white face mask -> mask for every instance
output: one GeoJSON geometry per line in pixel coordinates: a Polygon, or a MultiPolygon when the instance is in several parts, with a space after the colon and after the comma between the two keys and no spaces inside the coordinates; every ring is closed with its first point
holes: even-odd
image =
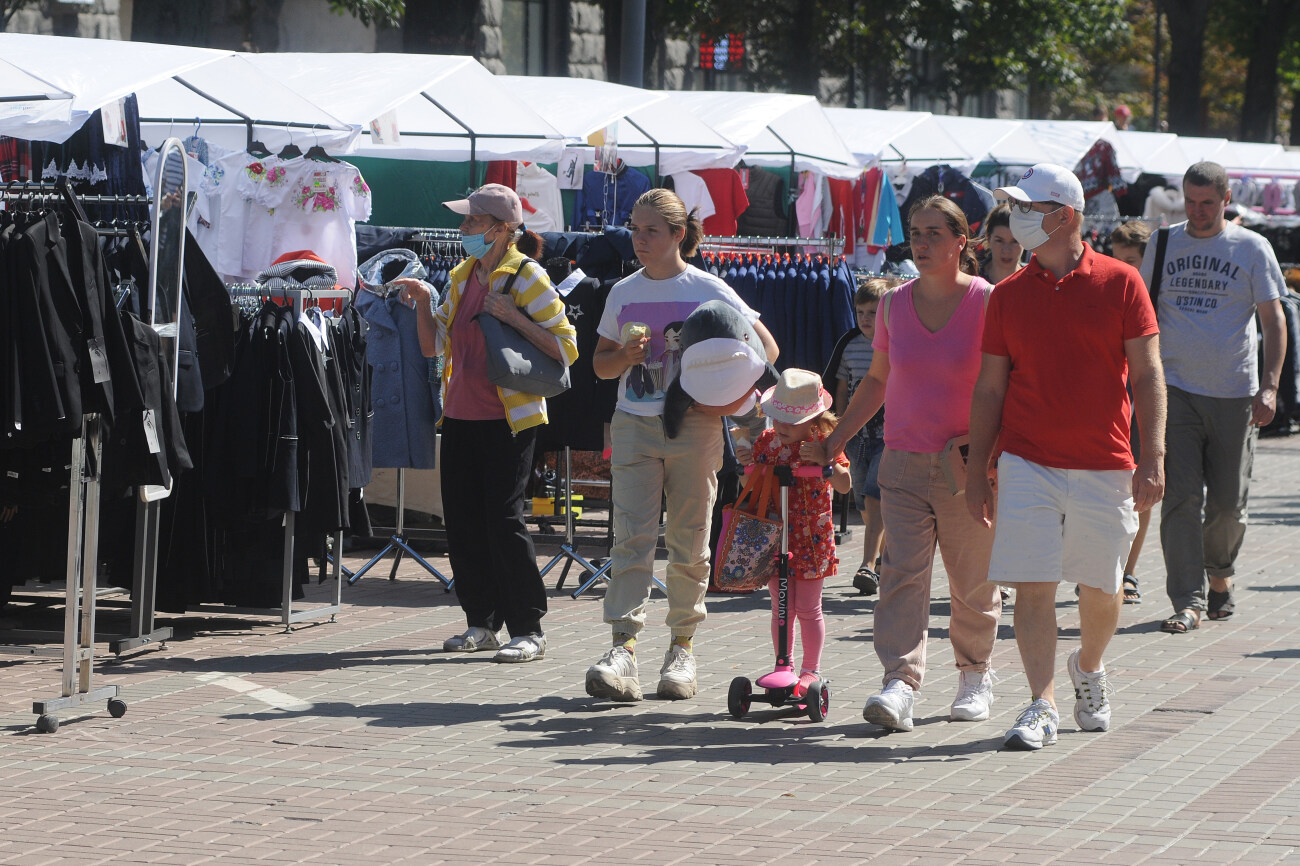
{"type": "Polygon", "coordinates": [[[1021,212],[1017,209],[1013,209],[1009,221],[1009,227],[1014,239],[1027,250],[1034,250],[1047,242],[1053,232],[1048,232],[1042,228],[1043,218],[1048,214],[1032,211],[1027,214],[1021,212]]]}

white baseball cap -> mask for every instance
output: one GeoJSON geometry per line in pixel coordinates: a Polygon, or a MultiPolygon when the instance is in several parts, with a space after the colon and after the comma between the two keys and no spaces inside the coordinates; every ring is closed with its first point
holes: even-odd
{"type": "Polygon", "coordinates": [[[1011,199],[1027,203],[1040,202],[1067,205],[1081,212],[1085,206],[1083,188],[1077,176],[1072,172],[1058,165],[1042,163],[1034,165],[1025,172],[1016,186],[998,188],[994,192],[995,198],[1000,201],[1011,199]]]}

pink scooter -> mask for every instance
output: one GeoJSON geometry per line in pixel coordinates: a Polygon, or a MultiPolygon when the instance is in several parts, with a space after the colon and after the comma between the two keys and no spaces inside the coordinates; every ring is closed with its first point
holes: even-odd
{"type": "MultiPolygon", "coordinates": [[[[830,477],[831,467],[807,466],[792,471],[790,466],[775,466],[774,471],[780,487],[782,530],[780,550],[777,555],[778,575],[778,599],[777,614],[779,633],[775,670],[758,678],[756,685],[765,691],[758,699],[777,707],[793,707],[806,712],[812,721],[821,722],[828,716],[830,692],[829,680],[819,679],[810,683],[805,694],[798,695],[795,688],[799,680],[790,661],[790,649],[793,627],[788,609],[789,590],[789,542],[788,493],[795,475],[802,477],[830,477]]],[[[754,699],[753,688],[749,679],[742,676],[731,681],[728,697],[728,708],[731,715],[739,720],[747,714],[754,699]]]]}

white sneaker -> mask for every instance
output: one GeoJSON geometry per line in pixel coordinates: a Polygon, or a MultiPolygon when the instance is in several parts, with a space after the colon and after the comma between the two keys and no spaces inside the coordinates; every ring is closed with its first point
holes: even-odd
{"type": "Polygon", "coordinates": [[[950,719],[954,721],[983,721],[989,718],[991,705],[994,700],[991,674],[987,671],[960,671],[959,676],[959,689],[950,709],[950,719]]]}
{"type": "Polygon", "coordinates": [[[1005,734],[1004,747],[1013,750],[1037,750],[1046,745],[1056,744],[1059,725],[1059,716],[1047,700],[1041,698],[1034,701],[1020,714],[1012,728],[1005,734]]]}
{"type": "Polygon", "coordinates": [[[464,652],[469,653],[499,649],[501,644],[497,634],[485,628],[470,626],[463,634],[452,637],[444,641],[443,652],[464,652]]]}
{"type": "Polygon", "coordinates": [[[522,663],[544,658],[547,644],[545,635],[536,633],[530,633],[512,639],[495,654],[492,661],[499,663],[522,663]]]}
{"type": "Polygon", "coordinates": [[[906,732],[913,730],[913,713],[915,693],[907,683],[899,679],[894,679],[889,682],[882,692],[869,698],[864,707],[863,716],[866,721],[889,729],[906,732]]]}
{"type": "Polygon", "coordinates": [[[1111,710],[1107,695],[1110,690],[1105,670],[1094,672],[1085,672],[1080,669],[1078,660],[1081,650],[1076,650],[1068,657],[1067,666],[1075,691],[1074,719],[1081,730],[1091,732],[1103,732],[1109,729],[1111,710]]]}
{"type": "Polygon", "coordinates": [[[616,646],[609,650],[602,659],[588,669],[585,679],[586,691],[590,696],[624,702],[640,701],[643,697],[638,675],[638,667],[634,654],[622,646],[616,646]]]}
{"type": "Polygon", "coordinates": [[[673,644],[665,655],[665,660],[661,670],[661,675],[657,688],[657,695],[661,698],[672,700],[687,699],[694,697],[697,692],[696,663],[692,652],[684,646],[673,644]]]}

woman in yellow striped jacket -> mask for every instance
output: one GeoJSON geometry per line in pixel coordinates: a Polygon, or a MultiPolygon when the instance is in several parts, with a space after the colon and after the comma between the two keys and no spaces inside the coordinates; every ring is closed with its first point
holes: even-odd
{"type": "Polygon", "coordinates": [[[489,183],[462,200],[444,203],[462,217],[461,233],[468,258],[451,272],[446,300],[434,311],[427,286],[406,284],[409,296],[416,301],[422,349],[427,356],[443,355],[443,410],[440,466],[444,515],[455,587],[468,626],[465,632],[444,641],[444,652],[496,651],[494,662],[525,662],[543,658],[547,644],[540,622],[547,609],[547,594],[538,570],[532,539],[523,518],[523,499],[532,464],[537,427],[547,422],[544,398],[494,385],[487,379],[484,336],[474,317],[482,311],[511,326],[541,350],[567,366],[577,358],[576,333],[542,265],[528,259],[541,254],[541,237],[524,229],[521,202],[513,189],[489,183]],[[498,633],[504,626],[511,638],[503,645],[498,633]],[[514,275],[508,294],[502,291],[514,275]]]}

